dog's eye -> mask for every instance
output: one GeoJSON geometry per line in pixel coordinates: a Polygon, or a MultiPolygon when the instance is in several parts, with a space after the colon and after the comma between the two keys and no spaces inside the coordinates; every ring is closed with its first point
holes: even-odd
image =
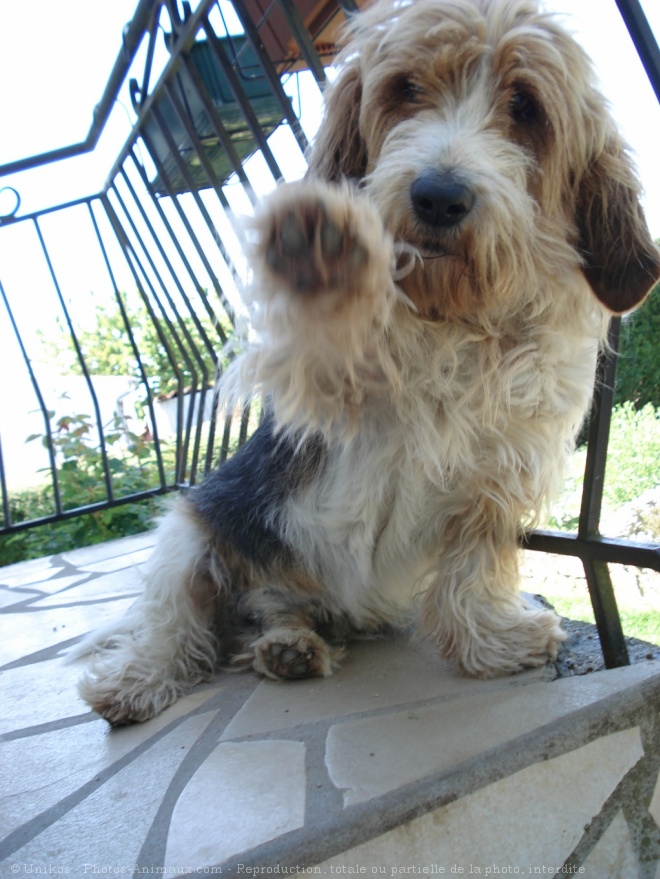
{"type": "Polygon", "coordinates": [[[400,86],[400,92],[403,100],[408,103],[418,103],[423,93],[421,86],[410,79],[406,78],[401,81],[400,86]]]}
{"type": "Polygon", "coordinates": [[[516,122],[523,123],[529,123],[534,121],[538,115],[538,107],[533,97],[527,92],[523,90],[516,90],[512,95],[509,102],[508,109],[511,116],[516,122]]]}

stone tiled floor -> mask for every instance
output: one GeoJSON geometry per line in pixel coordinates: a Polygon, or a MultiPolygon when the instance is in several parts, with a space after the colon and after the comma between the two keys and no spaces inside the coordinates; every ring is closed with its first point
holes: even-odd
{"type": "Polygon", "coordinates": [[[145,535],[0,570],[0,877],[28,874],[106,875],[212,873],[243,875],[301,872],[318,874],[549,875],[556,870],[607,879],[660,879],[660,730],[660,664],[655,662],[556,681],[548,669],[495,681],[466,681],[424,647],[409,645],[403,637],[353,644],[340,670],[330,679],[279,684],[244,675],[220,675],[148,723],[115,730],[87,710],[75,691],[80,670],[65,657],[80,635],[121,613],[140,590],[140,567],[153,545],[151,536],[145,535]]]}

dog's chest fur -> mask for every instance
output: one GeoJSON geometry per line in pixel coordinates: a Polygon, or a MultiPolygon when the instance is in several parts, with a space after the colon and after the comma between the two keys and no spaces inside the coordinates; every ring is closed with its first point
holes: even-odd
{"type": "Polygon", "coordinates": [[[404,319],[396,334],[404,363],[406,393],[399,400],[365,400],[353,434],[327,446],[314,476],[284,498],[278,520],[281,537],[310,566],[313,577],[324,585],[336,609],[360,621],[375,614],[391,619],[395,608],[408,606],[423,573],[437,561],[446,522],[483,490],[516,494],[529,510],[538,510],[552,483],[561,477],[561,462],[547,453],[562,436],[569,444],[584,411],[593,374],[599,322],[590,314],[573,314],[573,328],[528,330],[515,341],[512,336],[491,337],[464,327],[423,325],[404,319]]]}
{"type": "Polygon", "coordinates": [[[394,316],[388,343],[401,376],[401,389],[389,395],[365,395],[356,414],[330,436],[278,432],[270,417],[248,444],[192,493],[197,513],[222,554],[231,545],[243,571],[256,565],[265,588],[288,589],[293,581],[310,585],[314,600],[333,616],[346,617],[359,628],[401,618],[420,588],[420,578],[439,564],[463,517],[479,497],[528,513],[531,522],[562,477],[563,460],[588,404],[601,321],[592,306],[577,306],[569,285],[555,294],[552,321],[516,314],[488,330],[463,323],[424,322],[402,306],[394,316]],[[557,296],[563,296],[565,307],[558,307],[557,296]]]}

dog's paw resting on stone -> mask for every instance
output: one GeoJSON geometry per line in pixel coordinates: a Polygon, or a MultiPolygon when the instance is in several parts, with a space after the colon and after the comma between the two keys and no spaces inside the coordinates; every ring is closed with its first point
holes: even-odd
{"type": "Polygon", "coordinates": [[[311,677],[328,677],[332,672],[333,668],[344,652],[342,648],[332,647],[317,634],[310,630],[291,628],[278,628],[270,631],[252,644],[253,661],[252,666],[259,673],[273,680],[292,679],[299,679],[311,677]]]}

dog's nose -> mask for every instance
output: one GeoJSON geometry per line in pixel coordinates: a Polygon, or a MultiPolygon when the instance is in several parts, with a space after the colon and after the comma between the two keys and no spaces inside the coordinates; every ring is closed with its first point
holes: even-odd
{"type": "Polygon", "coordinates": [[[471,211],[475,203],[475,196],[471,188],[450,172],[439,173],[434,171],[429,171],[416,178],[411,187],[410,192],[413,208],[418,218],[429,225],[437,227],[450,227],[458,225],[471,211]]]}

